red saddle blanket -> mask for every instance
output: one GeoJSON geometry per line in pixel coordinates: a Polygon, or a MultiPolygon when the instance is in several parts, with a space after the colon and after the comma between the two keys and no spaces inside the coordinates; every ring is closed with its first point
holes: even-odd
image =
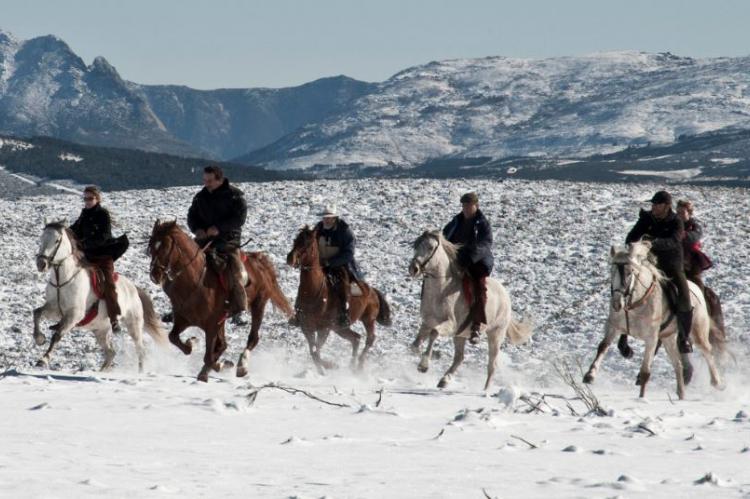
{"type": "MultiPolygon", "coordinates": [[[[83,319],[76,324],[77,327],[85,326],[94,320],[94,318],[98,315],[99,307],[99,301],[104,298],[102,289],[101,288],[101,278],[100,272],[95,269],[89,272],[91,285],[94,292],[98,299],[87,312],[83,319]]],[[[114,272],[114,280],[116,283],[119,279],[119,274],[114,272]]]]}
{"type": "MultiPolygon", "coordinates": [[[[228,292],[228,285],[226,277],[225,272],[220,272],[218,276],[219,283],[222,289],[226,292],[228,292]]],[[[243,264],[247,262],[248,260],[248,256],[245,252],[241,252],[241,260],[243,264]]]]}

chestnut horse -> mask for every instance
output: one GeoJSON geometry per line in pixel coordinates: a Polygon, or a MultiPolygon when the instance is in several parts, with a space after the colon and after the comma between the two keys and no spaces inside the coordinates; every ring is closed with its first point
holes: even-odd
{"type": "MultiPolygon", "coordinates": [[[[191,353],[196,338],[183,342],[179,334],[190,326],[200,327],[206,335],[206,348],[203,367],[198,376],[198,380],[207,382],[209,369],[219,370],[223,364],[218,360],[226,348],[224,324],[227,314],[225,303],[228,295],[227,287],[217,273],[208,266],[205,248],[201,248],[175,221],[161,223],[158,219],[154,225],[148,245],[151,262],[150,276],[152,281],[162,287],[169,298],[173,307],[174,321],[168,339],[186,355],[191,353]]],[[[292,315],[292,308],[279,287],[273,265],[264,253],[247,253],[247,259],[244,264],[249,280],[245,288],[251,315],[251,327],[246,346],[241,355],[237,367],[237,377],[246,376],[249,354],[259,343],[259,329],[263,319],[264,310],[268,301],[288,316],[292,315]]]]}
{"type": "MultiPolygon", "coordinates": [[[[341,305],[335,293],[330,289],[328,280],[319,260],[318,241],[317,231],[306,226],[299,231],[287,258],[287,263],[291,266],[300,269],[300,281],[296,305],[298,320],[309,345],[310,354],[319,373],[324,374],[324,369],[332,369],[333,363],[321,359],[320,352],[331,330],[352,344],[351,366],[356,367],[360,340],[360,335],[347,326],[340,326],[339,321],[339,312],[341,305]]],[[[378,290],[358,280],[357,284],[361,291],[361,296],[350,296],[349,311],[350,323],[361,321],[366,331],[365,346],[358,359],[358,367],[362,369],[367,355],[375,340],[375,322],[387,326],[391,325],[391,315],[390,308],[383,294],[378,290]]]]}

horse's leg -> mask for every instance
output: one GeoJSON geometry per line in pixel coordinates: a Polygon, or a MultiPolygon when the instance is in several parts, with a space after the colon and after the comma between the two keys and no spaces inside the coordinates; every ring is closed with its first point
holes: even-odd
{"type": "Polygon", "coordinates": [[[350,362],[350,368],[354,369],[356,366],[357,357],[359,350],[359,345],[361,336],[349,327],[343,328],[337,328],[334,330],[337,335],[346,340],[349,341],[352,347],[352,352],[350,362]]]}
{"type": "Polygon", "coordinates": [[[464,349],[466,341],[466,338],[458,336],[454,336],[454,356],[453,361],[449,369],[440,380],[438,384],[438,388],[445,388],[460,365],[463,361],[464,357],[464,349]]]}
{"type": "Polygon", "coordinates": [[[190,325],[179,315],[175,313],[173,324],[168,336],[171,343],[173,344],[186,355],[191,355],[193,347],[196,341],[196,338],[192,338],[187,342],[183,342],[180,337],[180,334],[190,325]]]}
{"type": "Polygon", "coordinates": [[[642,398],[645,396],[645,389],[650,377],[651,366],[654,358],[658,341],[658,332],[656,332],[651,336],[646,338],[645,341],[644,355],[639,373],[637,377],[636,385],[640,386],[640,392],[639,397],[642,398]]]}
{"type": "MultiPolygon", "coordinates": [[[[323,359],[321,354],[322,352],[322,348],[327,340],[331,330],[327,329],[317,329],[317,337],[315,343],[316,353],[318,357],[318,361],[323,368],[328,369],[333,369],[337,367],[334,362],[323,359]]],[[[353,335],[358,333],[355,333],[352,331],[353,335]]]]}
{"type": "Polygon", "coordinates": [[[685,390],[685,381],[683,375],[683,367],[681,357],[677,347],[675,334],[668,338],[667,338],[662,342],[672,364],[675,374],[677,385],[677,395],[680,400],[684,400],[685,390]]]}
{"type": "Polygon", "coordinates": [[[500,333],[500,329],[496,328],[495,329],[487,331],[488,345],[488,356],[487,377],[484,389],[486,392],[489,388],[496,368],[498,354],[499,354],[501,338],[503,338],[500,333]]]}
{"type": "Polygon", "coordinates": [[[304,335],[308,342],[309,351],[314,364],[319,374],[324,375],[325,371],[321,365],[320,358],[316,349],[316,334],[315,330],[309,329],[303,325],[302,330],[304,335]]]}
{"type": "MultiPolygon", "coordinates": [[[[715,351],[709,341],[709,333],[707,332],[703,338],[703,341],[696,342],[700,350],[708,365],[711,380],[711,384],[714,388],[723,389],[721,377],[714,354],[715,351]]],[[[698,334],[698,332],[694,330],[692,334],[694,335],[698,334]]]]}
{"type": "Polygon", "coordinates": [[[428,326],[423,322],[420,326],[418,333],[414,340],[410,346],[411,352],[417,355],[421,354],[420,353],[420,348],[422,343],[428,336],[432,328],[428,326]]]}
{"type": "Polygon", "coordinates": [[[223,328],[223,324],[219,326],[213,326],[206,328],[205,333],[206,343],[204,357],[204,364],[197,378],[199,381],[206,382],[208,381],[208,372],[213,368],[216,361],[215,354],[216,348],[216,344],[219,335],[218,328],[223,328]]]}
{"type": "Polygon", "coordinates": [[[429,334],[428,346],[424,353],[422,354],[420,362],[417,367],[418,371],[424,373],[428,371],[429,367],[429,362],[432,356],[433,346],[434,348],[434,343],[438,335],[438,331],[436,329],[432,329],[429,334]]]}
{"type": "Polygon", "coordinates": [[[45,302],[42,306],[33,310],[33,337],[37,345],[41,346],[46,342],[46,338],[40,329],[40,321],[42,318],[46,318],[54,311],[54,307],[49,302],[45,302]]]}
{"type": "Polygon", "coordinates": [[[603,339],[599,344],[597,350],[597,354],[589,369],[585,375],[584,374],[583,382],[588,384],[593,383],[597,372],[608,349],[617,335],[615,329],[610,326],[610,321],[608,318],[605,328],[605,335],[603,339]]]}
{"type": "Polygon", "coordinates": [[[363,369],[367,354],[373,345],[376,337],[375,332],[375,322],[374,318],[364,322],[366,333],[366,341],[363,350],[360,355],[358,369],[363,369]]]}
{"type": "Polygon", "coordinates": [[[100,369],[102,371],[106,371],[112,368],[115,355],[115,350],[112,344],[112,338],[110,332],[111,328],[109,325],[103,328],[94,330],[95,338],[102,349],[104,354],[104,359],[100,369]]]}
{"type": "Polygon", "coordinates": [[[76,317],[83,317],[83,313],[79,311],[72,311],[62,317],[58,328],[52,336],[50,342],[48,349],[44,355],[37,363],[37,367],[47,367],[51,358],[51,354],[54,348],[57,344],[68,331],[73,328],[77,321],[76,317]]]}
{"type": "Polygon", "coordinates": [[[214,345],[214,353],[213,351],[214,359],[213,370],[217,372],[234,367],[234,363],[230,360],[222,360],[221,355],[226,351],[227,345],[225,330],[224,326],[222,325],[217,334],[217,338],[214,345]]]}
{"type": "Polygon", "coordinates": [[[126,316],[125,323],[128,332],[134,342],[138,359],[138,366],[139,374],[143,372],[146,354],[145,347],[143,341],[143,317],[138,317],[126,316]]]}
{"type": "Polygon", "coordinates": [[[236,374],[239,378],[248,375],[248,365],[250,352],[256,347],[259,342],[259,330],[263,320],[264,311],[267,301],[256,298],[251,304],[251,329],[247,340],[246,347],[241,354],[238,362],[236,374]]]}

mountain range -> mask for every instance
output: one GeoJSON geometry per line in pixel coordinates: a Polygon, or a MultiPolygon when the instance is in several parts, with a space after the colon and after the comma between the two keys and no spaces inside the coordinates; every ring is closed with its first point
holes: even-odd
{"type": "MultiPolygon", "coordinates": [[[[465,165],[495,164],[509,158],[580,160],[640,148],[655,148],[702,142],[683,139],[728,132],[731,137],[750,126],[750,57],[697,59],[665,53],[617,52],[536,60],[494,57],[440,61],[405,69],[382,83],[368,83],[341,76],[325,78],[292,88],[195,90],[184,86],[142,85],[122,79],[113,66],[99,56],[88,66],[60,39],[50,35],[24,41],[0,30],[0,133],[18,137],[44,135],[81,143],[228,160],[275,169],[339,168],[416,169],[435,164],[465,165]]],[[[732,152],[741,159],[750,158],[743,147],[732,152]]]]}

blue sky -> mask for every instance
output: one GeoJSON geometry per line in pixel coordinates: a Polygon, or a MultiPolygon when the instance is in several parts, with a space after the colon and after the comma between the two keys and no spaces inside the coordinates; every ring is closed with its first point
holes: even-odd
{"type": "Polygon", "coordinates": [[[734,0],[691,1],[655,0],[556,0],[493,1],[487,0],[347,0],[201,1],[191,0],[2,0],[0,27],[24,39],[51,33],[63,38],[89,64],[97,54],[105,56],[126,79],[142,83],[172,83],[207,89],[225,87],[292,86],[325,76],[341,74],[369,81],[381,81],[404,68],[433,60],[494,55],[537,58],[615,50],[670,51],[677,54],[701,57],[750,55],[750,1],[734,0]]]}

